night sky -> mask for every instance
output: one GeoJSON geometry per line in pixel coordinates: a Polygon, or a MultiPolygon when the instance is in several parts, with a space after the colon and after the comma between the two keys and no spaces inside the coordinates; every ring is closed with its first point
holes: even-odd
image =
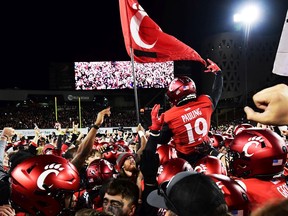
{"type": "MultiPolygon", "coordinates": [[[[3,7],[1,31],[1,89],[17,87],[21,89],[29,89],[33,90],[48,89],[48,75],[51,62],[97,61],[130,60],[125,49],[120,20],[118,0],[97,0],[89,2],[82,1],[65,3],[42,2],[30,3],[26,1],[18,3],[12,2],[3,7]]],[[[240,30],[233,22],[233,15],[244,0],[143,0],[138,1],[148,14],[162,29],[166,33],[171,34],[197,51],[203,37],[222,32],[240,30]]],[[[253,28],[251,34],[276,35],[280,37],[288,5],[288,0],[257,0],[262,6],[262,18],[253,28]]]]}

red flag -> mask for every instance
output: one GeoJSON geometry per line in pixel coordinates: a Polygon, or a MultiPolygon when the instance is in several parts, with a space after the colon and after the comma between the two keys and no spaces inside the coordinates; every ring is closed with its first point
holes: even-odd
{"type": "Polygon", "coordinates": [[[164,33],[158,25],[153,21],[139,4],[137,0],[119,0],[121,22],[123,35],[124,37],[126,49],[129,55],[131,55],[131,48],[133,48],[135,61],[140,63],[153,62],[159,62],[177,60],[190,60],[199,61],[205,65],[207,64],[196,51],[176,38],[168,34],[164,33]]]}

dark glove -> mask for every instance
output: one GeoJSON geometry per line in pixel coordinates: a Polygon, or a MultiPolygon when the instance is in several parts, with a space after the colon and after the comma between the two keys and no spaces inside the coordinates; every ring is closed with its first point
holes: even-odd
{"type": "Polygon", "coordinates": [[[216,73],[220,71],[221,71],[221,70],[218,65],[209,59],[207,59],[208,63],[207,70],[203,71],[206,72],[211,72],[215,74],[216,73]]]}
{"type": "Polygon", "coordinates": [[[152,124],[149,128],[149,129],[154,131],[161,130],[164,122],[164,116],[163,112],[160,116],[160,118],[158,115],[160,107],[160,105],[159,104],[155,104],[153,108],[152,109],[151,114],[151,118],[152,124]]]}
{"type": "Polygon", "coordinates": [[[141,156],[140,165],[140,169],[143,175],[145,184],[157,184],[156,178],[157,176],[158,168],[160,163],[159,156],[158,154],[151,151],[148,151],[144,150],[141,156]]]}

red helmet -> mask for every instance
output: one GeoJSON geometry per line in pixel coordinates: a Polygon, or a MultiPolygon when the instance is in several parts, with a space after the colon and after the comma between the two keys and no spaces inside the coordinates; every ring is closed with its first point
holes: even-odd
{"type": "Polygon", "coordinates": [[[157,148],[156,153],[158,153],[159,157],[159,159],[160,165],[165,163],[166,162],[170,159],[173,158],[177,158],[177,153],[175,149],[175,148],[170,145],[159,145],[157,148]]]}
{"type": "Polygon", "coordinates": [[[19,140],[13,143],[13,145],[14,147],[18,147],[28,145],[28,143],[25,139],[23,140],[19,140]]]}
{"type": "Polygon", "coordinates": [[[55,146],[51,144],[45,144],[45,145],[42,151],[43,154],[48,154],[46,155],[51,154],[52,154],[52,150],[55,149],[55,146]]]}
{"type": "Polygon", "coordinates": [[[234,137],[234,135],[226,132],[224,132],[223,131],[222,136],[224,139],[224,140],[228,138],[231,139],[235,138],[234,137]]]}
{"type": "Polygon", "coordinates": [[[95,139],[93,145],[93,147],[92,148],[97,150],[98,148],[99,150],[98,144],[99,146],[99,142],[95,139]]]}
{"type": "Polygon", "coordinates": [[[123,140],[119,140],[114,143],[120,145],[125,146],[126,144],[127,143],[123,140]]]}
{"type": "Polygon", "coordinates": [[[230,212],[234,215],[238,215],[249,216],[251,212],[249,198],[245,191],[237,181],[227,176],[219,174],[209,174],[208,176],[214,181],[215,181],[218,186],[222,191],[224,195],[224,197],[230,212]]]}
{"type": "Polygon", "coordinates": [[[123,145],[117,142],[114,144],[114,148],[119,152],[128,152],[133,153],[133,150],[132,152],[128,145],[123,145]]]}
{"type": "Polygon", "coordinates": [[[56,215],[62,211],[65,207],[65,198],[67,195],[71,195],[80,188],[80,177],[78,172],[74,165],[67,160],[65,158],[53,155],[39,155],[27,159],[18,164],[11,172],[11,199],[14,204],[21,208],[21,210],[34,215],[56,215]]]}
{"type": "Polygon", "coordinates": [[[190,78],[186,76],[181,76],[174,78],[169,85],[168,90],[166,93],[166,95],[168,98],[169,102],[173,104],[174,105],[176,105],[183,101],[190,99],[196,98],[196,86],[193,80],[190,78]]]}
{"type": "Polygon", "coordinates": [[[181,158],[172,158],[163,164],[159,166],[157,176],[157,180],[159,185],[162,183],[166,181],[168,181],[175,175],[180,172],[185,171],[193,171],[193,169],[190,163],[185,160],[181,158]]]}
{"type": "Polygon", "coordinates": [[[99,150],[100,148],[105,146],[106,147],[110,145],[109,142],[102,142],[94,141],[93,146],[94,149],[99,150]]]}
{"type": "Polygon", "coordinates": [[[232,141],[233,141],[234,137],[228,137],[224,138],[224,139],[223,143],[226,148],[229,148],[232,141]]]}
{"type": "Polygon", "coordinates": [[[229,172],[233,175],[246,178],[258,176],[269,175],[274,175],[279,173],[283,171],[287,156],[287,148],[285,142],[281,136],[274,132],[269,129],[255,128],[249,128],[251,129],[246,129],[234,137],[234,139],[231,143],[228,152],[228,158],[230,158],[230,166],[229,172]]]}
{"type": "Polygon", "coordinates": [[[103,184],[103,182],[113,177],[114,169],[114,165],[107,160],[105,159],[96,159],[90,163],[86,170],[87,186],[88,188],[92,188],[95,186],[99,186],[103,184]]]}
{"type": "Polygon", "coordinates": [[[196,162],[194,169],[194,171],[199,172],[201,172],[205,174],[220,174],[227,175],[227,171],[225,166],[221,161],[221,160],[214,156],[207,155],[196,162]]]}
{"type": "Polygon", "coordinates": [[[209,135],[209,136],[213,147],[218,148],[219,148],[224,145],[224,139],[222,135],[220,134],[213,134],[209,135]]]}
{"type": "Polygon", "coordinates": [[[238,124],[238,125],[234,127],[233,134],[236,135],[245,129],[251,128],[254,126],[248,123],[241,123],[243,124],[238,124]]]}
{"type": "Polygon", "coordinates": [[[105,146],[105,149],[103,153],[102,154],[103,158],[107,160],[111,163],[115,164],[117,157],[118,152],[121,151],[122,151],[123,153],[124,149],[121,145],[113,143],[105,142],[100,142],[95,144],[95,141],[94,144],[95,147],[92,147],[98,151],[103,147],[104,148],[105,146]]]}
{"type": "Polygon", "coordinates": [[[111,163],[115,164],[116,162],[116,160],[118,156],[119,152],[125,152],[125,148],[119,144],[116,144],[112,143],[114,144],[109,144],[107,148],[108,149],[103,152],[105,153],[102,153],[103,158],[107,160],[111,163]]]}

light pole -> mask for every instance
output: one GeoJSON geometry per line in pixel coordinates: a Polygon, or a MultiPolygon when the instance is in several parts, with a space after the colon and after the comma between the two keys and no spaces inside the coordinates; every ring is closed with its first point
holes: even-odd
{"type": "Polygon", "coordinates": [[[258,20],[260,13],[259,7],[257,5],[253,4],[248,4],[244,6],[243,7],[239,13],[234,14],[233,18],[234,22],[243,24],[245,28],[244,29],[244,34],[243,45],[244,51],[243,49],[244,59],[244,93],[243,97],[244,105],[247,105],[248,84],[248,64],[247,60],[248,48],[248,44],[250,31],[253,23],[258,20]]]}

